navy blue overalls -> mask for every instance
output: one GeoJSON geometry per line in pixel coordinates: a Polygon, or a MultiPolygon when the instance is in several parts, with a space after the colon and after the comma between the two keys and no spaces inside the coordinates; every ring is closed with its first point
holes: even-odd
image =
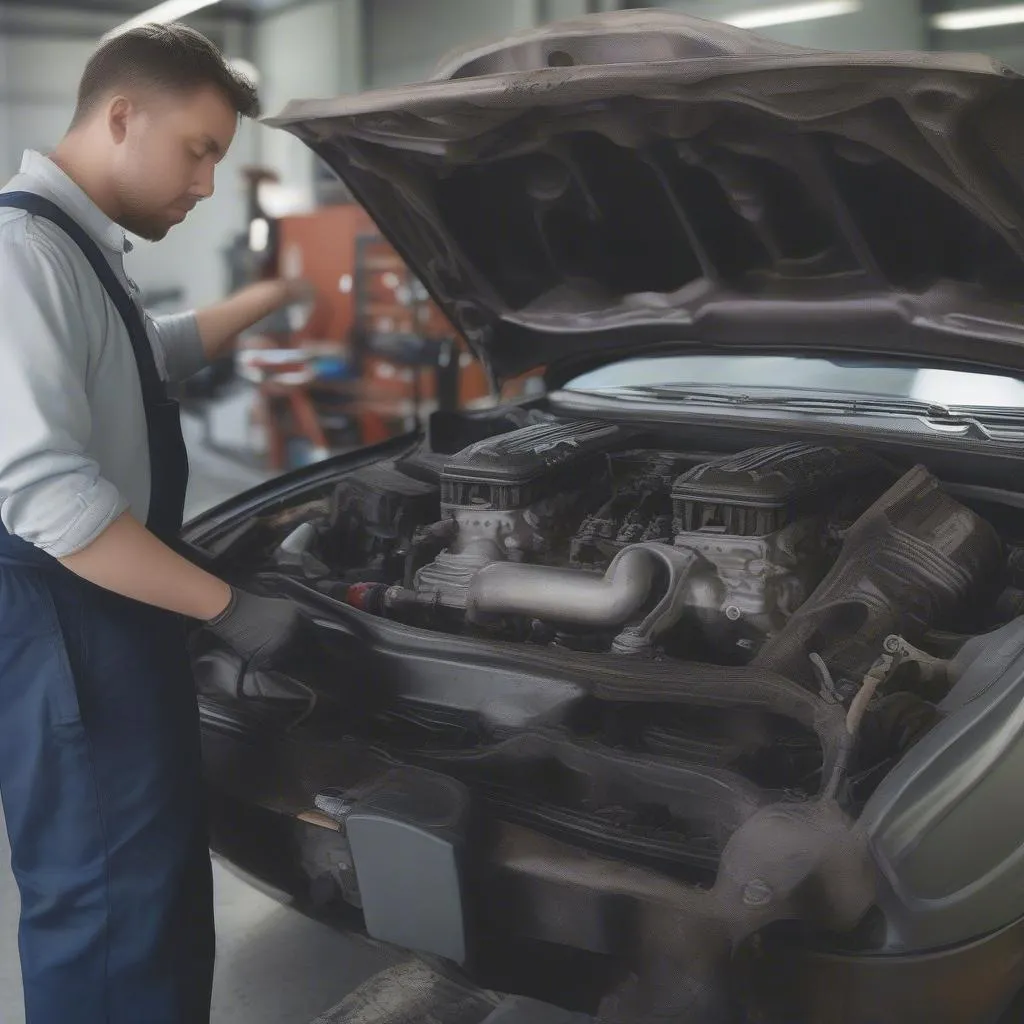
{"type": "MultiPolygon", "coordinates": [[[[85,582],[48,555],[0,528],[0,790],[22,904],[19,940],[28,1024],[203,1024],[208,1021],[214,954],[211,872],[203,800],[197,703],[185,646],[184,623],[178,616],[129,600],[85,582]]],[[[127,326],[143,388],[152,482],[148,528],[171,542],[181,528],[188,468],[178,409],[160,380],[142,317],[95,242],[60,207],[31,193],[0,193],[0,206],[15,207],[52,220],[81,247],[127,326]]]]}

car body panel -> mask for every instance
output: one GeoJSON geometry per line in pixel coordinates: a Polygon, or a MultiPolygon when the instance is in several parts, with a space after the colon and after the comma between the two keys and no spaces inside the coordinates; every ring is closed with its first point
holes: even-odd
{"type": "Polygon", "coordinates": [[[303,139],[341,176],[498,379],[578,356],[690,345],[786,350],[887,352],[1024,370],[1017,297],[1024,282],[1024,155],[1017,128],[1024,88],[1020,77],[985,57],[904,53],[833,53],[786,46],[735,28],[665,11],[626,11],[547,26],[447,60],[430,82],[336,100],[294,102],[269,122],[303,139]]]}

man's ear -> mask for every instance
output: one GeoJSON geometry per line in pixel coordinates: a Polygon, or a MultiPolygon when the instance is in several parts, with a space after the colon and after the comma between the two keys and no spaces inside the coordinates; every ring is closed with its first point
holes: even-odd
{"type": "Polygon", "coordinates": [[[121,144],[125,139],[128,132],[128,123],[134,108],[133,104],[126,96],[114,96],[107,105],[107,125],[114,143],[121,144]]]}

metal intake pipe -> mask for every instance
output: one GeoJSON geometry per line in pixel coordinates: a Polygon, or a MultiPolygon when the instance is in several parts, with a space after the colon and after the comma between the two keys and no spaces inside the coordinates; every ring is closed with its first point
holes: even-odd
{"type": "Polygon", "coordinates": [[[695,570],[702,562],[700,555],[690,549],[654,542],[628,546],[619,552],[603,575],[565,568],[504,562],[490,564],[477,572],[470,583],[466,618],[478,622],[497,615],[523,615],[549,622],[594,629],[624,628],[615,641],[615,649],[627,654],[646,649],[657,635],[676,624],[686,607],[686,597],[695,570]],[[649,606],[656,585],[662,596],[653,609],[649,606]]]}

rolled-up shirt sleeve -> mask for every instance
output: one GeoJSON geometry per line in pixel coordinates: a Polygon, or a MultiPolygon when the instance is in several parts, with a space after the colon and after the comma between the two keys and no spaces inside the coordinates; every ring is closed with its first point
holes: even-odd
{"type": "Polygon", "coordinates": [[[187,312],[155,317],[147,314],[146,323],[151,342],[158,351],[163,367],[165,380],[177,382],[188,379],[206,366],[207,362],[195,312],[187,312]]]}
{"type": "Polygon", "coordinates": [[[86,388],[90,351],[83,330],[77,294],[66,259],[44,238],[29,235],[0,240],[0,473],[0,519],[7,530],[60,559],[89,546],[129,505],[113,484],[102,477],[98,463],[86,453],[91,431],[91,415],[86,388]]]}

